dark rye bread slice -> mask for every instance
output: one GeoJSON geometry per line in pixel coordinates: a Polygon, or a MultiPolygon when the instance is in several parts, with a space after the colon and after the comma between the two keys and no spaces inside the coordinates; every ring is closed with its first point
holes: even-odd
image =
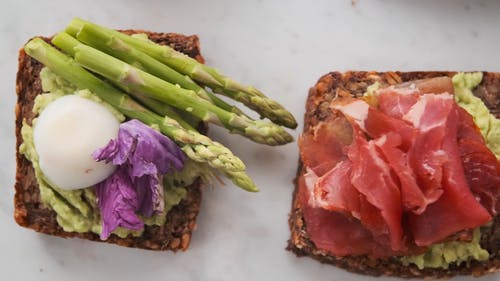
{"type": "MultiPolygon", "coordinates": [[[[446,269],[429,269],[419,270],[415,265],[405,266],[396,258],[392,258],[385,260],[372,260],[365,256],[356,256],[336,257],[316,247],[310,239],[302,212],[302,207],[297,197],[298,179],[304,172],[303,164],[299,163],[293,196],[292,208],[289,218],[289,225],[291,233],[287,249],[294,252],[298,256],[309,256],[323,263],[332,264],[352,272],[377,276],[381,275],[403,277],[442,278],[461,274],[479,276],[500,270],[500,215],[496,217],[492,226],[488,231],[482,233],[481,245],[491,253],[489,260],[484,262],[471,262],[469,266],[464,263],[458,266],[453,265],[446,269]]],[[[329,73],[320,78],[314,87],[310,89],[306,105],[306,111],[304,119],[304,132],[308,132],[311,128],[320,122],[335,115],[329,108],[330,102],[338,95],[350,94],[357,97],[361,96],[369,86],[377,81],[384,86],[397,84],[412,80],[442,76],[453,76],[455,72],[353,72],[344,73],[336,72],[329,73]]],[[[474,94],[482,99],[497,118],[500,114],[500,73],[492,73],[484,72],[483,82],[474,90],[474,94]]]]}
{"type": "MultiPolygon", "coordinates": [[[[18,97],[16,109],[16,127],[15,132],[17,140],[16,147],[16,154],[17,166],[14,203],[15,208],[14,215],[16,222],[20,225],[43,233],[67,238],[72,237],[117,244],[123,246],[154,250],[186,250],[189,245],[192,233],[196,226],[196,218],[200,209],[201,197],[201,181],[199,180],[187,188],[188,192],[186,198],[168,212],[166,223],[161,226],[146,226],[143,234],[139,237],[120,238],[113,234],[105,241],[101,241],[98,235],[90,233],[65,232],[56,221],[56,213],[41,203],[38,185],[31,164],[24,156],[19,153],[19,146],[23,141],[21,135],[22,120],[26,119],[30,125],[34,116],[32,110],[35,97],[42,92],[39,74],[43,66],[38,62],[30,57],[21,49],[19,53],[19,65],[16,83],[16,90],[18,97]]],[[[150,39],[160,44],[166,44],[204,63],[204,60],[200,52],[198,39],[196,35],[188,36],[172,33],[155,33],[138,30],[126,30],[125,33],[147,33],[150,39]]]]}

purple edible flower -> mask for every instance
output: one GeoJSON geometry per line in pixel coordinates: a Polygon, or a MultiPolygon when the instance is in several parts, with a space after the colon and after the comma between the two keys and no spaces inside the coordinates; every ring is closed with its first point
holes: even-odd
{"type": "Polygon", "coordinates": [[[136,192],[134,186],[128,173],[128,167],[124,166],[120,166],[116,170],[110,177],[96,185],[96,191],[98,204],[103,222],[100,238],[105,241],[113,231],[119,226],[133,230],[139,230],[143,228],[144,224],[135,212],[138,205],[136,192]]]}
{"type": "Polygon", "coordinates": [[[111,140],[106,146],[95,151],[92,156],[97,161],[111,162],[119,167],[110,177],[97,185],[97,198],[103,221],[103,230],[101,234],[101,239],[106,239],[113,230],[119,226],[131,229],[140,229],[144,226],[142,222],[135,214],[136,212],[150,218],[154,213],[161,213],[164,209],[162,175],[184,168],[185,155],[175,143],[165,136],[139,121],[134,119],[120,125],[117,139],[111,140]]]}

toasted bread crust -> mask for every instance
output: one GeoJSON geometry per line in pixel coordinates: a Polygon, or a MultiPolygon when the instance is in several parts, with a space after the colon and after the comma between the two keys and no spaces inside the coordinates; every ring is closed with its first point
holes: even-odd
{"type": "MultiPolygon", "coordinates": [[[[21,49],[19,53],[19,64],[16,82],[16,90],[18,97],[16,108],[16,159],[17,163],[14,204],[15,208],[14,215],[16,222],[20,225],[42,233],[66,238],[74,237],[96,241],[112,243],[123,246],[154,250],[186,250],[189,245],[192,233],[196,226],[196,218],[200,209],[201,197],[201,181],[199,180],[187,188],[188,193],[186,198],[168,212],[166,223],[162,226],[146,226],[143,234],[139,237],[120,238],[114,234],[104,241],[100,240],[99,236],[93,233],[87,233],[65,232],[58,224],[56,220],[56,213],[41,203],[39,190],[32,165],[24,156],[19,153],[19,147],[23,141],[21,135],[21,130],[23,119],[30,124],[34,116],[32,112],[35,97],[42,92],[41,83],[39,75],[43,65],[30,57],[21,49]]],[[[155,33],[138,30],[125,30],[124,33],[146,33],[152,41],[162,44],[167,44],[201,62],[205,61],[200,52],[198,39],[196,35],[188,36],[172,33],[155,33]]]]}
{"type": "MultiPolygon", "coordinates": [[[[479,276],[500,270],[500,215],[496,217],[492,226],[489,230],[482,233],[481,245],[490,252],[490,260],[483,262],[472,261],[468,266],[464,262],[460,265],[452,265],[447,269],[429,269],[419,270],[415,265],[405,266],[396,258],[370,260],[367,256],[356,256],[336,257],[327,252],[317,248],[310,238],[307,232],[307,226],[302,215],[302,207],[296,195],[298,188],[298,178],[305,173],[303,166],[299,159],[299,165],[293,195],[292,208],[289,218],[289,225],[291,233],[287,249],[293,252],[298,256],[309,256],[323,263],[332,264],[352,272],[378,276],[384,275],[409,278],[413,277],[430,278],[437,278],[450,277],[456,275],[470,275],[479,276]]],[[[335,118],[335,113],[328,108],[330,103],[337,95],[352,95],[358,97],[362,95],[370,85],[378,81],[384,86],[391,85],[413,80],[441,76],[452,76],[457,72],[360,72],[353,71],[345,73],[333,72],[329,73],[320,78],[314,87],[310,89],[306,105],[306,112],[304,118],[304,132],[311,130],[316,124],[329,118],[335,118]]],[[[500,73],[492,73],[484,72],[483,82],[474,90],[474,94],[482,99],[494,115],[498,118],[500,114],[500,73]]]]}

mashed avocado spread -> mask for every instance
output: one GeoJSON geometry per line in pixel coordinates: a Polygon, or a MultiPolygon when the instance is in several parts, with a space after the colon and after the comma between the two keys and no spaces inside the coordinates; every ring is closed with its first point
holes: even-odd
{"type": "MultiPolygon", "coordinates": [[[[95,192],[93,187],[76,190],[66,190],[50,184],[43,174],[38,163],[38,156],[34,146],[33,129],[36,124],[36,117],[31,126],[24,121],[21,131],[23,142],[20,147],[20,151],[32,164],[39,187],[41,201],[57,213],[56,219],[58,223],[65,231],[101,233],[101,219],[99,209],[97,205],[95,192]]],[[[56,75],[47,68],[43,68],[40,74],[42,84],[43,94],[37,96],[34,103],[33,112],[38,114],[51,102],[64,95],[73,94],[101,103],[109,109],[119,121],[123,122],[125,118],[122,114],[87,90],[80,90],[62,78],[56,75]]],[[[189,185],[203,172],[201,168],[197,169],[187,169],[191,166],[188,160],[184,169],[172,175],[164,176],[164,182],[165,205],[164,212],[148,218],[142,218],[146,225],[163,225],[166,220],[167,212],[181,201],[187,194],[185,187],[189,185]]],[[[129,235],[140,236],[143,231],[133,231],[118,227],[113,233],[121,237],[125,237],[129,235]]]]}
{"type": "Polygon", "coordinates": [[[427,268],[448,268],[450,264],[454,263],[459,264],[463,262],[470,262],[470,260],[474,260],[483,261],[489,259],[489,253],[480,247],[480,236],[481,238],[480,227],[473,230],[473,238],[471,242],[465,242],[453,241],[442,243],[432,245],[427,251],[426,253],[420,255],[400,257],[400,259],[405,265],[414,264],[420,269],[427,268]]]}
{"type": "Polygon", "coordinates": [[[489,111],[488,109],[481,99],[473,95],[472,90],[481,83],[483,75],[480,71],[475,73],[460,73],[455,75],[452,79],[455,90],[455,98],[456,102],[470,114],[472,115],[475,123],[479,128],[487,143],[488,148],[500,159],[500,119],[495,118],[489,111]]]}

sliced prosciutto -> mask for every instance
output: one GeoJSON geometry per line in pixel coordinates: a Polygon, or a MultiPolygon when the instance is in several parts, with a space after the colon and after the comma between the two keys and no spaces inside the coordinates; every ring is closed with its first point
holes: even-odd
{"type": "Polygon", "coordinates": [[[404,90],[408,91],[408,89],[418,91],[417,94],[422,93],[434,93],[432,94],[450,93],[450,94],[454,93],[454,88],[453,83],[451,78],[443,76],[444,77],[435,77],[433,78],[416,80],[408,82],[393,86],[393,88],[400,90],[404,90]]]}
{"type": "Polygon", "coordinates": [[[360,131],[356,134],[354,144],[347,152],[349,158],[352,163],[351,180],[352,185],[363,195],[367,198],[365,199],[378,210],[383,220],[379,222],[368,224],[368,228],[371,230],[375,240],[384,244],[388,244],[392,250],[399,251],[405,249],[403,238],[403,232],[401,224],[402,216],[401,194],[399,189],[391,175],[390,165],[383,160],[377,149],[374,141],[367,141],[360,131]]]}
{"type": "Polygon", "coordinates": [[[441,183],[443,193],[435,203],[428,206],[425,212],[419,215],[409,214],[408,222],[410,231],[413,235],[416,245],[421,246],[426,246],[442,240],[447,237],[463,229],[471,229],[482,225],[491,220],[491,217],[487,211],[475,198],[466,180],[465,175],[458,148],[457,133],[459,118],[457,107],[453,107],[453,109],[449,112],[445,123],[439,126],[445,127],[442,140],[442,150],[448,159],[442,164],[441,183]]]}
{"type": "MultiPolygon", "coordinates": [[[[364,159],[355,163],[348,159],[339,163],[330,171],[318,180],[314,186],[314,206],[323,208],[323,209],[347,214],[358,220],[371,234],[376,242],[382,245],[386,244],[390,244],[392,249],[396,251],[404,249],[403,236],[400,222],[401,208],[400,197],[399,191],[395,185],[392,190],[370,189],[370,184],[380,184],[380,182],[392,181],[388,173],[379,173],[385,168],[376,166],[372,159],[380,157],[374,150],[373,154],[369,152],[364,159]],[[374,181],[361,181],[360,178],[367,176],[369,172],[374,181]],[[392,198],[393,204],[386,204],[392,198]],[[383,202],[378,198],[384,198],[383,202]],[[373,192],[379,192],[375,195],[373,192]]],[[[357,153],[361,150],[368,150],[373,149],[366,141],[361,143],[354,142],[348,149],[349,153],[357,153]]]]}
{"type": "Polygon", "coordinates": [[[413,127],[407,122],[403,120],[392,117],[376,109],[377,108],[370,107],[366,120],[364,121],[366,133],[373,139],[380,138],[392,133],[398,135],[400,139],[400,143],[398,146],[399,149],[405,152],[413,145],[417,136],[417,130],[413,127]]]}
{"type": "Polygon", "coordinates": [[[381,91],[378,96],[378,107],[381,112],[391,117],[400,118],[407,113],[412,106],[418,101],[418,92],[413,92],[410,94],[406,93],[402,93],[394,89],[390,89],[381,91]]]}
{"type": "Polygon", "coordinates": [[[356,218],[360,219],[360,207],[362,196],[351,183],[352,162],[348,159],[339,163],[324,175],[314,182],[310,182],[306,181],[306,184],[312,185],[314,190],[313,202],[312,204],[317,207],[332,211],[346,212],[356,218]]]}
{"type": "Polygon", "coordinates": [[[346,158],[343,149],[344,147],[352,142],[352,129],[350,123],[343,117],[338,118],[332,119],[328,122],[324,122],[320,123],[309,132],[302,134],[299,139],[300,153],[303,164],[313,170],[318,175],[322,175],[336,165],[340,161],[346,158]]]}
{"type": "Polygon", "coordinates": [[[399,186],[401,195],[401,200],[404,211],[410,211],[418,214],[422,213],[430,202],[424,194],[417,183],[414,171],[411,169],[408,158],[408,155],[399,148],[401,144],[401,139],[400,135],[394,132],[390,132],[376,140],[376,143],[378,148],[395,174],[395,176],[399,182],[399,186]]]}
{"type": "Polygon", "coordinates": [[[423,79],[405,83],[379,90],[377,98],[379,110],[392,117],[401,118],[418,100],[420,94],[425,93],[439,94],[446,93],[453,94],[454,90],[452,80],[448,77],[437,77],[430,79],[423,79]]]}
{"type": "Polygon", "coordinates": [[[478,128],[473,121],[472,117],[463,109],[458,108],[460,123],[458,127],[458,145],[459,151],[462,161],[464,167],[466,179],[474,194],[478,196],[480,202],[489,212],[493,216],[500,212],[500,163],[494,154],[487,147],[478,128]]]}
{"type": "Polygon", "coordinates": [[[447,77],[421,80],[380,90],[375,93],[375,99],[370,98],[370,104],[361,99],[341,98],[341,101],[333,101],[331,105],[335,117],[321,122],[300,137],[299,142],[302,161],[309,172],[299,180],[299,195],[308,232],[316,246],[337,256],[352,255],[368,255],[372,257],[393,256],[421,251],[425,247],[453,236],[457,233],[478,227],[490,221],[500,210],[500,165],[494,154],[487,148],[484,140],[469,114],[460,108],[454,101],[452,80],[447,77]]]}
{"type": "Polygon", "coordinates": [[[453,155],[449,155],[450,152],[443,149],[443,140],[456,137],[452,135],[447,135],[448,131],[446,125],[450,114],[456,106],[452,96],[448,94],[437,95],[431,94],[426,94],[419,97],[419,101],[413,105],[403,118],[409,122],[418,130],[418,134],[412,147],[408,152],[409,163],[413,170],[418,184],[430,204],[437,201],[443,193],[443,170],[444,164],[448,162],[453,155]]]}
{"type": "MultiPolygon", "coordinates": [[[[365,102],[361,100],[356,100],[354,105],[348,104],[333,105],[333,108],[341,111],[352,119],[372,140],[379,140],[374,144],[377,148],[383,154],[391,169],[395,172],[395,176],[402,187],[400,192],[403,202],[403,206],[405,210],[411,210],[417,213],[422,213],[429,204],[436,201],[443,192],[435,186],[429,187],[428,191],[418,187],[417,178],[411,169],[408,154],[410,147],[414,147],[416,142],[425,144],[425,138],[420,135],[418,130],[408,121],[389,116],[376,108],[370,106],[365,102]]],[[[429,165],[423,161],[427,159],[422,157],[420,165],[429,165]]],[[[406,111],[411,110],[410,106],[406,111]]],[[[427,153],[434,153],[434,150],[427,153]]]]}
{"type": "Polygon", "coordinates": [[[318,207],[312,206],[308,203],[310,194],[303,175],[298,178],[298,197],[307,229],[308,235],[318,248],[335,254],[339,256],[354,255],[363,255],[369,253],[375,257],[385,257],[394,256],[396,253],[374,241],[373,237],[370,231],[360,223],[360,221],[341,212],[334,212],[318,207]]]}

